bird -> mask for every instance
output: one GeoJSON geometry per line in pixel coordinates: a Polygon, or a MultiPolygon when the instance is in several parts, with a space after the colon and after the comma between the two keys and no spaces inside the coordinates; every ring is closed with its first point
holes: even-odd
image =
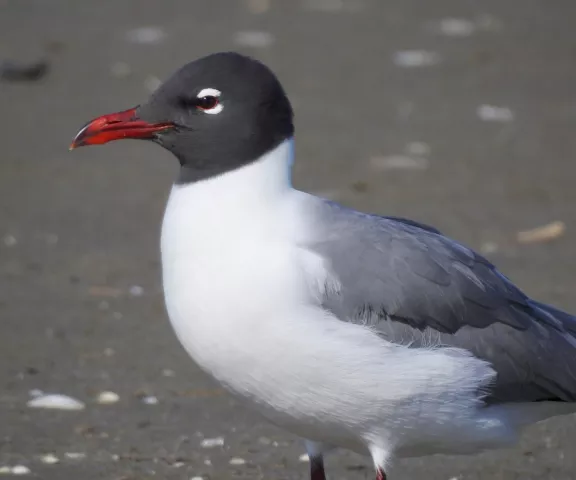
{"type": "Polygon", "coordinates": [[[163,289],[167,314],[181,344],[197,365],[237,398],[272,423],[303,439],[310,461],[310,480],[325,480],[324,455],[341,447],[371,457],[377,480],[385,480],[393,459],[441,454],[468,454],[514,445],[525,427],[547,418],[576,412],[576,317],[528,296],[483,256],[428,225],[400,217],[364,213],[294,188],[291,179],[294,156],[294,113],[285,90],[271,69],[256,59],[234,52],[217,52],[183,65],[139,106],[91,120],[78,133],[69,148],[103,144],[120,139],[150,140],[172,153],[180,165],[166,205],[160,239],[163,289]]]}

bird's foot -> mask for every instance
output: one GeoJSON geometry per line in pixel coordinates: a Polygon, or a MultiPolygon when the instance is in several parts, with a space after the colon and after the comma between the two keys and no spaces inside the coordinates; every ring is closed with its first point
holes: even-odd
{"type": "Polygon", "coordinates": [[[310,480],[326,480],[324,466],[322,457],[318,458],[310,458],[310,480]]]}
{"type": "Polygon", "coordinates": [[[379,468],[377,471],[377,473],[376,480],[387,480],[387,477],[383,469],[379,468]]]}

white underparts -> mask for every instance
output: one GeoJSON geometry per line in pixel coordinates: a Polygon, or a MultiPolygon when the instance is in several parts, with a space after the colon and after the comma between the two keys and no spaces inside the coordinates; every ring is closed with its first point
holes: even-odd
{"type": "Polygon", "coordinates": [[[314,215],[314,198],[292,189],[289,176],[293,150],[291,139],[247,166],[207,180],[173,187],[162,228],[162,259],[164,288],[168,313],[179,340],[195,361],[224,386],[273,422],[302,437],[324,444],[372,453],[377,465],[382,466],[392,454],[414,455],[475,450],[513,438],[503,411],[480,409],[479,390],[494,379],[492,367],[463,350],[431,348],[412,349],[385,341],[366,326],[342,321],[320,307],[323,287],[338,288],[338,280],[330,277],[327,261],[305,247],[320,231],[314,215]]]}

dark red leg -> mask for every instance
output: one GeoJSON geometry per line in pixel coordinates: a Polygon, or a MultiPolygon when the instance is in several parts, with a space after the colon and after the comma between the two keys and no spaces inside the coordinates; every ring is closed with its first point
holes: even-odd
{"type": "Polygon", "coordinates": [[[324,465],[322,456],[310,458],[310,476],[311,480],[326,480],[325,472],[324,469],[324,465]]]}
{"type": "Polygon", "coordinates": [[[384,471],[385,470],[383,470],[379,468],[377,471],[377,475],[376,480],[387,480],[387,477],[384,471]]]}

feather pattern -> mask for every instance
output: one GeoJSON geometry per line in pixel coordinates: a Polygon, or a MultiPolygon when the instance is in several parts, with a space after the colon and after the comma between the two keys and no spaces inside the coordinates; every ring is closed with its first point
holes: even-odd
{"type": "Polygon", "coordinates": [[[397,217],[384,217],[360,213],[323,199],[315,199],[318,221],[323,226],[311,248],[328,261],[329,267],[340,288],[326,289],[322,305],[342,320],[369,325],[391,342],[409,345],[414,348],[429,346],[446,346],[462,348],[489,362],[497,372],[497,378],[487,398],[488,402],[519,402],[549,400],[576,401],[576,321],[574,317],[557,309],[530,299],[487,260],[472,250],[450,239],[431,227],[397,217]],[[561,368],[549,369],[551,363],[561,368]]]}

